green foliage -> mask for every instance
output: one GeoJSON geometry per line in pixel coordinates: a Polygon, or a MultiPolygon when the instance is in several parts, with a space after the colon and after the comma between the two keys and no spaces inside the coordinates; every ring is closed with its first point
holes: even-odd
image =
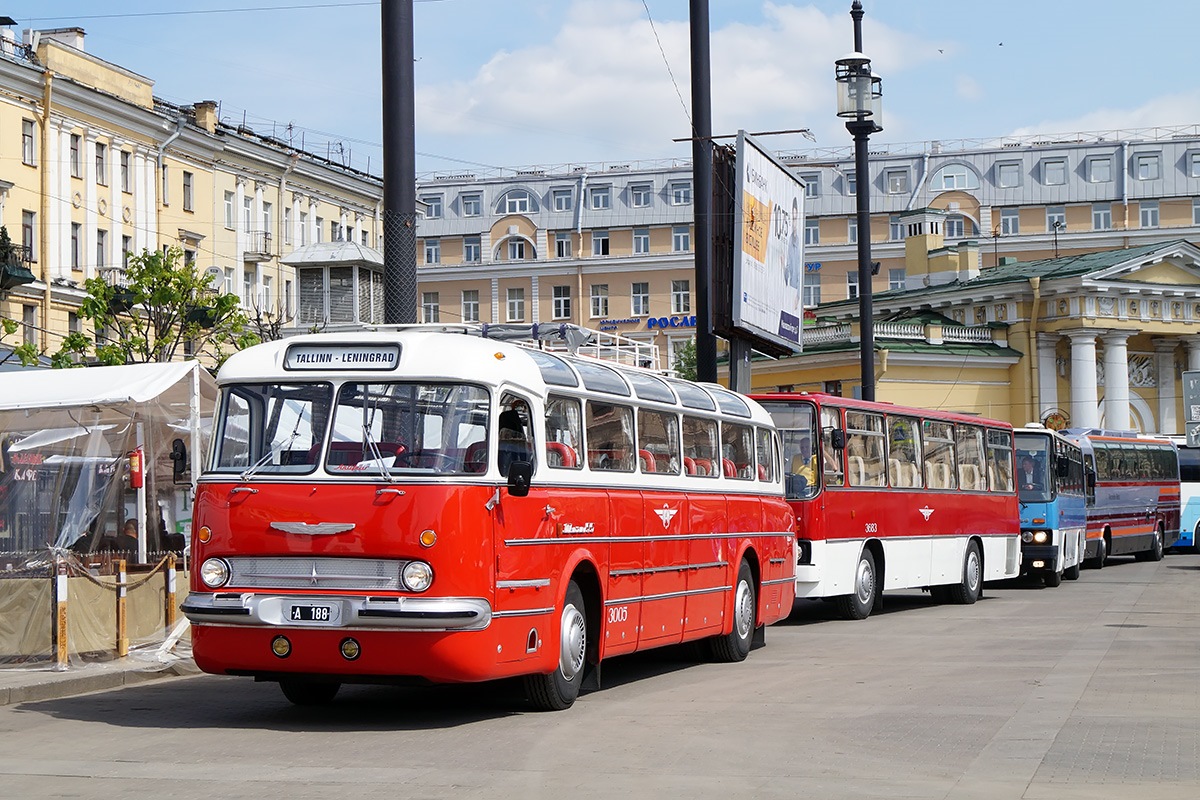
{"type": "MultiPolygon", "coordinates": [[[[194,262],[185,262],[181,248],[171,247],[164,252],[147,250],[129,257],[122,286],[110,284],[103,276],[85,281],[87,296],[81,304],[81,316],[92,321],[103,334],[95,348],[96,360],[105,365],[173,361],[182,350],[185,342],[192,341],[192,356],[209,356],[219,365],[232,351],[258,343],[236,295],[218,293],[212,285],[210,276],[199,272],[194,262]]],[[[52,359],[62,365],[76,362],[89,349],[87,337],[70,335],[52,359]]]]}
{"type": "Polygon", "coordinates": [[[696,342],[694,337],[682,347],[676,350],[675,360],[672,366],[679,377],[693,381],[697,379],[697,363],[696,342]]]}

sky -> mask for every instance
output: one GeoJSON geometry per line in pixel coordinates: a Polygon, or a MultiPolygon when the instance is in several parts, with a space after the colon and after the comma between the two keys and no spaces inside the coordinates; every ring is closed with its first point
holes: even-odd
{"type": "MultiPolygon", "coordinates": [[[[672,141],[691,135],[689,0],[414,0],[417,170],[420,177],[435,173],[509,174],[518,167],[594,163],[621,164],[691,157],[691,143],[672,141]]],[[[1004,4],[944,0],[864,0],[863,48],[883,80],[883,131],[872,137],[873,145],[1200,124],[1200,92],[1190,48],[1165,44],[1138,5],[1116,0],[1008,0],[1004,4]]],[[[377,175],[382,173],[382,78],[379,3],[348,0],[243,0],[240,10],[234,0],[125,0],[117,5],[69,0],[11,0],[2,11],[16,20],[16,34],[27,28],[82,27],[87,52],[153,80],[155,96],[180,105],[216,99],[223,122],[247,126],[377,175]]],[[[851,147],[850,136],[835,115],[834,60],[854,49],[850,0],[709,0],[713,134],[808,129],[815,142],[794,133],[759,140],[781,153],[851,147]]],[[[1200,29],[1200,2],[1174,2],[1166,15],[1173,30],[1200,29]]]]}

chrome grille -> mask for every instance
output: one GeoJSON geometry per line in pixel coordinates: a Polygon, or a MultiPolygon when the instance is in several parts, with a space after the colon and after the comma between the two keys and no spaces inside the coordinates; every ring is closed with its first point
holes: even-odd
{"type": "Polygon", "coordinates": [[[228,588],[275,589],[330,589],[368,592],[401,590],[400,574],[405,561],[393,559],[378,559],[288,556],[284,557],[236,557],[228,559],[231,571],[228,588]]]}

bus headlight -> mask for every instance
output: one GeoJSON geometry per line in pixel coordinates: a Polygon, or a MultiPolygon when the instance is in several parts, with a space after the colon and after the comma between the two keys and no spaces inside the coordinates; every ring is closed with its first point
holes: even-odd
{"type": "Polygon", "coordinates": [[[207,587],[215,589],[225,585],[228,581],[230,576],[230,569],[228,564],[225,560],[218,558],[210,558],[204,561],[200,569],[200,576],[202,581],[207,587]]]}
{"type": "Polygon", "coordinates": [[[1048,532],[1044,531],[1038,531],[1033,534],[1033,542],[1039,544],[1043,544],[1047,542],[1049,538],[1048,532]]]}
{"type": "Polygon", "coordinates": [[[410,561],[403,567],[401,578],[404,586],[411,591],[422,592],[428,589],[432,582],[433,574],[430,565],[421,561],[410,561]]]}
{"type": "Polygon", "coordinates": [[[1021,535],[1022,542],[1028,543],[1032,542],[1033,538],[1033,533],[1029,531],[1023,531],[1021,535]]]}

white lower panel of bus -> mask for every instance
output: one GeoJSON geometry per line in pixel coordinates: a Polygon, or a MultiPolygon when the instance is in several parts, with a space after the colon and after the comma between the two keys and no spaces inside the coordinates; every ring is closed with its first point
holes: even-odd
{"type": "MultiPolygon", "coordinates": [[[[961,581],[967,544],[971,537],[957,536],[914,537],[879,539],[884,551],[884,564],[875,566],[883,575],[885,590],[955,584],[961,581]]],[[[796,565],[796,597],[801,598],[819,598],[849,594],[853,591],[856,568],[866,539],[811,541],[812,555],[810,565],[796,565]]],[[[1015,577],[1020,570],[1020,539],[1014,535],[976,537],[982,542],[984,581],[1015,577]]]]}

